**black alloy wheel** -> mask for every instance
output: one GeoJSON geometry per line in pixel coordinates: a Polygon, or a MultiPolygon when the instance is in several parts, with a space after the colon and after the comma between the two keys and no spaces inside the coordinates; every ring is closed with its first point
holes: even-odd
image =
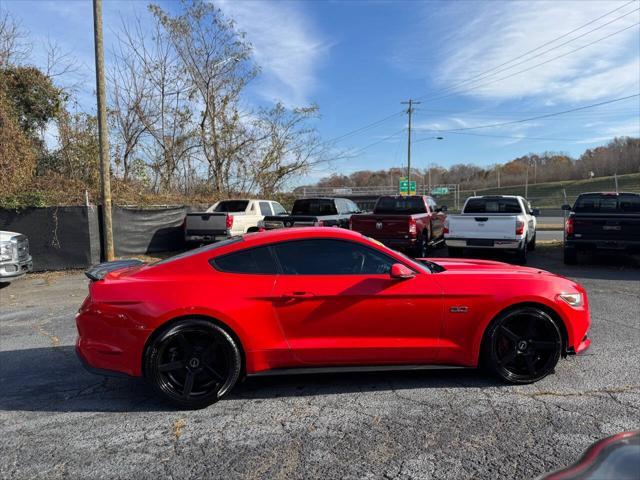
{"type": "Polygon", "coordinates": [[[517,263],[521,265],[525,265],[527,263],[528,243],[526,240],[523,243],[522,247],[518,249],[516,253],[517,263]]]}
{"type": "Polygon", "coordinates": [[[146,377],[163,398],[182,408],[203,408],[213,403],[230,391],[239,379],[242,365],[242,358],[239,347],[231,336],[224,329],[209,321],[201,319],[186,319],[170,326],[155,337],[146,350],[144,361],[144,373],[146,377]]]}
{"type": "Polygon", "coordinates": [[[532,238],[529,243],[529,251],[535,251],[536,247],[536,234],[535,232],[532,238]]]}
{"type": "Polygon", "coordinates": [[[535,382],[553,372],[562,352],[562,335],[560,329],[555,320],[544,311],[533,307],[524,307],[509,311],[496,318],[487,331],[483,343],[483,361],[490,370],[504,380],[511,383],[524,384],[535,382]]]}

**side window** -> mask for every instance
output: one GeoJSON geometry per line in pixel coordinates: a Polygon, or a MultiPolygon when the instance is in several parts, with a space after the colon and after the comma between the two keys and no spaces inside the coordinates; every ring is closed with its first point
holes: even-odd
{"type": "Polygon", "coordinates": [[[271,204],[273,209],[274,215],[277,215],[286,214],[286,210],[280,204],[276,202],[272,202],[272,204],[271,204]]]}
{"type": "Polygon", "coordinates": [[[347,212],[347,207],[346,209],[345,201],[342,199],[334,199],[338,215],[339,214],[343,214],[347,212]]]}
{"type": "Polygon", "coordinates": [[[278,269],[276,263],[268,247],[259,247],[240,251],[214,258],[210,262],[214,268],[224,272],[234,273],[257,274],[278,274],[278,269]]]}
{"type": "Polygon", "coordinates": [[[269,202],[264,201],[266,202],[259,202],[260,214],[264,216],[267,216],[272,214],[269,202]]]}
{"type": "Polygon", "coordinates": [[[435,201],[433,199],[429,198],[428,197],[427,202],[429,207],[432,212],[435,212],[437,205],[435,201]]]}
{"type": "Polygon", "coordinates": [[[317,239],[281,243],[273,246],[281,266],[283,274],[292,275],[365,275],[388,274],[392,265],[397,262],[392,258],[382,253],[370,248],[353,242],[327,239],[317,239]]]}
{"type": "Polygon", "coordinates": [[[348,200],[348,202],[350,209],[349,208],[350,213],[354,213],[359,211],[360,210],[357,204],[354,202],[350,200],[348,200]]]}

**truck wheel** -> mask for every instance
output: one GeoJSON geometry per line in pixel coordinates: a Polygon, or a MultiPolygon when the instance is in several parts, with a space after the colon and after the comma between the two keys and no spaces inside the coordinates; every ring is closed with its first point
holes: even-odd
{"type": "Polygon", "coordinates": [[[529,245],[528,247],[530,251],[534,251],[536,247],[536,234],[535,232],[532,238],[529,243],[529,245]]]}
{"type": "Polygon", "coordinates": [[[528,250],[527,245],[528,245],[526,241],[525,241],[522,246],[517,252],[517,262],[522,265],[526,264],[527,262],[527,254],[528,250]]]}
{"type": "Polygon", "coordinates": [[[565,264],[570,265],[575,265],[577,262],[577,251],[573,248],[569,248],[565,247],[563,251],[563,259],[565,264]]]}
{"type": "Polygon", "coordinates": [[[463,249],[458,247],[448,247],[448,256],[453,258],[462,257],[463,255],[463,249]]]}
{"type": "Polygon", "coordinates": [[[427,256],[428,252],[428,232],[423,232],[418,239],[417,245],[414,248],[412,252],[414,258],[423,258],[427,256]]]}

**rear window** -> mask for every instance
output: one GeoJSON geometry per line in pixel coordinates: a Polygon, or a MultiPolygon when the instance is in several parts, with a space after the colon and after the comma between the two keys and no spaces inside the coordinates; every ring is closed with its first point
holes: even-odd
{"type": "Polygon", "coordinates": [[[249,200],[229,200],[227,201],[222,201],[214,208],[213,212],[244,212],[249,204],[249,200]]]}
{"type": "Polygon", "coordinates": [[[156,262],[152,265],[158,265],[178,260],[202,253],[202,252],[215,250],[218,248],[238,242],[243,240],[242,236],[236,236],[214,243],[205,245],[195,249],[190,250],[168,258],[156,262]]]}
{"type": "Polygon", "coordinates": [[[296,200],[292,209],[292,215],[336,215],[337,213],[336,207],[334,201],[330,199],[302,199],[300,200],[296,200]]]}
{"type": "Polygon", "coordinates": [[[640,212],[640,195],[626,194],[613,195],[601,194],[588,194],[584,195],[580,195],[576,201],[574,208],[574,212],[611,213],[636,213],[640,212]]]}
{"type": "Polygon", "coordinates": [[[277,265],[268,246],[265,246],[231,253],[213,259],[209,262],[216,268],[224,272],[252,274],[274,274],[278,273],[277,265]]]}
{"type": "Polygon", "coordinates": [[[409,215],[413,214],[426,213],[426,207],[424,201],[421,197],[381,197],[376,204],[374,210],[374,214],[405,214],[409,215]]]}
{"type": "Polygon", "coordinates": [[[466,204],[463,213],[507,213],[518,214],[523,212],[517,198],[478,198],[476,199],[470,199],[466,204]]]}

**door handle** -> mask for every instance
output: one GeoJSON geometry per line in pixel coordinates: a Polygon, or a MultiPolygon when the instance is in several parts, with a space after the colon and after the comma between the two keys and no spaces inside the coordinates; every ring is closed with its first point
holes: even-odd
{"type": "Polygon", "coordinates": [[[283,293],[280,298],[286,298],[284,299],[293,298],[312,298],[315,296],[313,293],[302,291],[296,291],[292,292],[283,293]]]}

